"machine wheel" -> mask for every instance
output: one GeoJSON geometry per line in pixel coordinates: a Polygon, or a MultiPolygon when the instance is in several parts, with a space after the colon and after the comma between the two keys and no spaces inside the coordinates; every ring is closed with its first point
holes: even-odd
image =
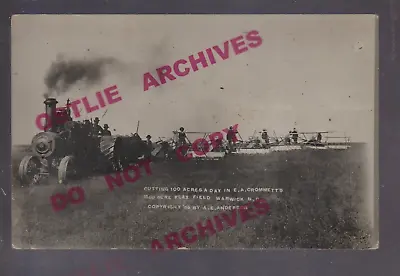
{"type": "Polygon", "coordinates": [[[20,163],[18,171],[18,175],[21,182],[21,184],[28,184],[26,185],[34,184],[38,181],[40,177],[40,173],[42,165],[39,158],[34,156],[28,155],[23,158],[20,163]]]}
{"type": "Polygon", "coordinates": [[[68,180],[77,176],[76,166],[75,165],[73,156],[65,156],[61,161],[58,167],[58,180],[59,184],[65,184],[69,181],[68,180]]]}

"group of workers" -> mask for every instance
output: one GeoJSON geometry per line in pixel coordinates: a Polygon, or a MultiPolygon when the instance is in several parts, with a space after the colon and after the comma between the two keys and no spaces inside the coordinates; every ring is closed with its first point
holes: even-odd
{"type": "MultiPolygon", "coordinates": [[[[93,124],[90,120],[87,120],[87,119],[83,121],[83,125],[80,125],[81,130],[82,130],[89,135],[107,136],[111,136],[111,132],[109,128],[108,124],[104,124],[102,128],[99,124],[100,120],[98,117],[95,117],[93,124]]],[[[62,108],[59,108],[59,110],[56,110],[55,118],[56,117],[57,132],[62,132],[66,131],[65,127],[65,123],[69,121],[73,121],[72,116],[71,118],[70,101],[68,98],[67,102],[66,107],[62,108]]]]}
{"type": "MultiPolygon", "coordinates": [[[[284,138],[284,144],[289,145],[293,143],[294,144],[298,144],[299,136],[299,134],[296,128],[293,128],[293,130],[290,130],[288,134],[284,138]]],[[[321,143],[322,141],[322,134],[318,132],[316,137],[314,136],[312,136],[310,140],[306,141],[308,143],[321,143]]],[[[270,141],[269,142],[269,137],[266,129],[263,129],[262,134],[261,132],[261,137],[264,141],[266,145],[269,145],[270,141]]],[[[280,140],[276,139],[276,143],[279,143],[279,141],[280,140]]]]}
{"type": "MultiPolygon", "coordinates": [[[[177,142],[178,146],[180,146],[187,145],[189,141],[186,133],[184,127],[179,127],[179,131],[175,132],[177,135],[177,142]]],[[[238,133],[237,131],[233,129],[233,125],[228,128],[227,136],[226,134],[226,139],[228,142],[228,146],[230,150],[233,150],[234,140],[236,133],[238,133]]],[[[212,150],[213,151],[217,151],[221,150],[223,146],[223,141],[219,138],[215,140],[215,145],[212,150]]]]}
{"type": "Polygon", "coordinates": [[[297,128],[293,128],[293,130],[289,131],[289,133],[285,138],[285,144],[291,144],[293,140],[293,144],[297,144],[298,142],[298,133],[296,129],[297,128]]]}
{"type": "MultiPolygon", "coordinates": [[[[99,124],[99,119],[97,116],[92,124],[89,120],[84,120],[84,126],[86,126],[93,135],[110,136],[111,134],[108,124],[105,124],[102,128],[99,124]]],[[[174,132],[177,136],[177,147],[186,145],[191,144],[189,140],[185,131],[184,127],[180,127],[178,131],[174,132]]],[[[284,144],[298,144],[299,134],[296,128],[293,128],[293,130],[290,130],[288,135],[284,139],[284,144]]],[[[228,145],[228,149],[232,151],[234,147],[234,137],[238,132],[230,126],[227,133],[226,138],[228,145]]],[[[263,129],[261,133],[261,137],[264,142],[266,146],[270,145],[270,138],[268,134],[267,129],[263,129]]],[[[215,141],[215,146],[211,151],[220,151],[223,147],[223,142],[220,138],[215,141]]],[[[151,135],[147,135],[145,142],[149,147],[150,149],[154,149],[151,135]]],[[[308,142],[315,142],[320,143],[322,139],[321,133],[317,133],[317,137],[312,137],[308,142]]]]}
{"type": "Polygon", "coordinates": [[[92,135],[105,136],[111,136],[111,132],[109,129],[109,128],[108,124],[104,124],[102,128],[99,123],[100,121],[98,117],[95,117],[93,124],[92,122],[91,124],[90,120],[84,120],[84,126],[88,132],[92,135]]]}
{"type": "MultiPolygon", "coordinates": [[[[285,136],[284,141],[285,144],[298,144],[299,136],[299,134],[296,128],[293,128],[293,130],[290,130],[287,136],[285,136]]],[[[181,127],[177,133],[178,146],[182,145],[186,145],[188,140],[186,134],[186,133],[183,127],[181,127]]],[[[233,149],[233,142],[235,135],[238,132],[234,130],[232,126],[230,126],[226,138],[228,142],[229,149],[233,149]]],[[[267,129],[263,129],[261,133],[261,138],[264,142],[265,145],[270,145],[270,138],[268,134],[267,129]]],[[[321,143],[322,139],[322,137],[321,133],[317,133],[317,137],[313,137],[308,141],[306,142],[314,142],[321,143]]],[[[219,138],[217,141],[216,139],[217,147],[218,149],[221,145],[222,147],[222,142],[219,138]]],[[[275,141],[279,143],[279,140],[275,141]]]]}
{"type": "MultiPolygon", "coordinates": [[[[106,136],[111,136],[111,132],[109,128],[108,124],[104,124],[102,128],[99,123],[100,121],[98,117],[95,117],[93,124],[88,120],[84,120],[84,126],[86,126],[88,131],[93,135],[106,136]]],[[[289,131],[288,135],[285,136],[284,141],[285,144],[298,144],[299,134],[296,128],[292,128],[294,129],[289,131]]],[[[180,127],[178,131],[174,133],[177,134],[177,142],[178,146],[187,145],[189,141],[186,133],[184,127],[180,127]]],[[[226,138],[228,145],[229,149],[233,150],[234,141],[234,137],[238,132],[234,130],[232,126],[230,126],[227,133],[226,138]]],[[[267,129],[263,129],[261,133],[261,137],[266,146],[270,144],[270,138],[268,134],[267,129]]],[[[317,133],[317,137],[313,136],[308,142],[314,142],[321,143],[322,139],[321,133],[317,133]]],[[[221,139],[217,139],[213,151],[217,151],[222,148],[223,143],[221,139]]],[[[151,135],[146,135],[146,143],[149,147],[153,148],[153,143],[151,140],[151,135]]]]}

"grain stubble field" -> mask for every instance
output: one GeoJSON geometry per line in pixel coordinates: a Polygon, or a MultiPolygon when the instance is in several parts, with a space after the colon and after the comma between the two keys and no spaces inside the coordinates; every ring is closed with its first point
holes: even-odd
{"type": "MultiPolygon", "coordinates": [[[[151,200],[142,198],[146,194],[152,195],[173,194],[173,192],[145,192],[144,187],[179,187],[203,188],[266,187],[283,189],[283,193],[255,193],[225,194],[225,196],[260,197],[266,198],[270,205],[270,211],[268,215],[199,241],[188,247],[195,248],[310,248],[364,249],[373,247],[371,238],[372,230],[365,210],[366,166],[364,144],[354,143],[349,151],[317,150],[309,150],[285,152],[273,152],[267,155],[228,156],[225,160],[218,161],[175,163],[151,163],[153,175],[143,177],[134,184],[127,183],[122,187],[109,192],[103,176],[98,176],[76,181],[65,186],[58,185],[55,179],[50,178],[47,182],[31,188],[21,187],[15,176],[17,167],[27,148],[22,146],[13,148],[12,157],[13,161],[12,240],[14,248],[90,248],[97,249],[118,248],[122,249],[139,248],[149,248],[153,239],[161,239],[166,234],[216,214],[221,211],[189,210],[147,209],[147,204],[228,205],[238,205],[246,202],[216,202],[213,195],[209,194],[213,200],[208,201],[192,199],[186,200],[151,200]],[[85,190],[86,201],[79,205],[69,205],[64,211],[54,212],[50,204],[49,197],[58,192],[65,192],[67,188],[76,185],[82,186],[85,190]]],[[[189,192],[175,194],[194,194],[189,192]]]]}

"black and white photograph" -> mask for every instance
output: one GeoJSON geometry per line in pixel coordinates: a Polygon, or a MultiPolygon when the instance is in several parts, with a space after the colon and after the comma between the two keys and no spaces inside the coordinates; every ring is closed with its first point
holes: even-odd
{"type": "Polygon", "coordinates": [[[194,249],[377,249],[379,245],[377,145],[378,27],[376,15],[17,15],[12,17],[11,31],[12,137],[12,244],[15,249],[146,249],[157,250],[194,249]]]}

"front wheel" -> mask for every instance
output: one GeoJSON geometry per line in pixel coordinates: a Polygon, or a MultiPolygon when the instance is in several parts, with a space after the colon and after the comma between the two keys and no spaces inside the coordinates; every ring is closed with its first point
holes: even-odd
{"type": "Polygon", "coordinates": [[[77,176],[76,164],[75,164],[73,156],[65,156],[61,161],[58,167],[58,180],[59,184],[67,184],[68,180],[69,180],[77,176]]]}
{"type": "Polygon", "coordinates": [[[38,157],[37,157],[29,155],[23,158],[20,163],[18,171],[18,175],[21,182],[21,184],[32,185],[30,184],[35,184],[39,179],[42,165],[38,157]]]}

